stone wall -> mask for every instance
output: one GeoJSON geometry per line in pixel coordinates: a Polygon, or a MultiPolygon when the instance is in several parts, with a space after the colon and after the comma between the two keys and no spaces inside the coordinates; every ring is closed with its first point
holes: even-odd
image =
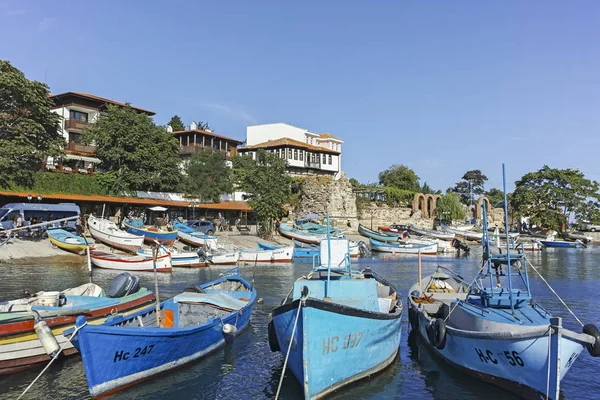
{"type": "Polygon", "coordinates": [[[331,217],[331,222],[334,227],[344,228],[347,230],[355,230],[357,227],[357,217],[356,198],[349,180],[342,174],[341,179],[335,180],[330,176],[311,176],[304,178],[298,204],[294,211],[293,217],[297,216],[301,216],[307,213],[315,213],[324,217],[328,215],[331,217]],[[346,226],[349,222],[350,227],[346,226]]]}
{"type": "Polygon", "coordinates": [[[420,210],[414,211],[410,208],[402,207],[391,207],[384,204],[371,203],[366,207],[365,207],[359,215],[359,222],[363,225],[370,228],[372,226],[376,231],[378,226],[387,226],[391,224],[402,224],[409,225],[413,224],[423,228],[431,229],[433,225],[433,219],[424,219],[420,210]]]}

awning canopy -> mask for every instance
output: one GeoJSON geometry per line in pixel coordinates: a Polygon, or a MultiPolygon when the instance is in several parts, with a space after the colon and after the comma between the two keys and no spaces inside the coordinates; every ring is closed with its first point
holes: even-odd
{"type": "Polygon", "coordinates": [[[99,163],[102,161],[99,159],[94,157],[80,156],[81,155],[66,154],[64,158],[70,160],[78,160],[90,162],[95,163],[99,163]]]}
{"type": "Polygon", "coordinates": [[[159,206],[156,206],[152,207],[147,208],[152,211],[159,211],[163,212],[168,210],[167,209],[166,207],[159,206]]]}

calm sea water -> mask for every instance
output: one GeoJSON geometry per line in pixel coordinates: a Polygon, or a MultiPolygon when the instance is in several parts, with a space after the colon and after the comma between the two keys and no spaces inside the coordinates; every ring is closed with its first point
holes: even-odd
{"type": "MultiPolygon", "coordinates": [[[[310,264],[295,264],[276,266],[258,266],[254,281],[259,295],[265,303],[256,306],[249,326],[233,344],[181,369],[167,373],[116,394],[113,399],[254,399],[273,398],[282,372],[283,360],[280,353],[271,353],[267,341],[268,315],[288,292],[294,280],[310,270],[310,264]]],[[[387,369],[371,378],[354,384],[332,395],[330,399],[383,399],[396,398],[433,399],[515,399],[511,394],[456,371],[428,352],[421,342],[411,335],[405,311],[401,346],[399,358],[387,369]]],[[[585,323],[600,324],[600,247],[594,246],[584,249],[549,249],[540,254],[530,255],[530,260],[585,323]]],[[[51,265],[0,265],[0,272],[4,278],[0,284],[0,301],[19,297],[23,289],[48,290],[70,287],[87,282],[87,271],[79,259],[74,262],[55,262],[51,265]]],[[[45,399],[72,399],[89,398],[83,366],[79,357],[75,356],[57,362],[45,373],[28,394],[28,398],[45,399]]],[[[600,359],[593,359],[585,350],[562,382],[563,399],[600,399],[600,359]]],[[[354,268],[369,267],[396,284],[404,299],[409,288],[417,279],[417,257],[406,256],[402,258],[371,258],[358,260],[354,268]]],[[[195,270],[177,269],[171,274],[159,274],[160,298],[174,296],[188,285],[215,279],[224,269],[211,268],[195,270]]],[[[467,279],[473,277],[481,264],[481,253],[477,248],[468,258],[452,256],[423,257],[423,274],[432,273],[438,264],[453,269],[467,279]]],[[[555,315],[563,317],[565,326],[580,332],[578,325],[535,273],[531,272],[532,289],[537,300],[555,315]]],[[[15,375],[0,377],[0,398],[15,399],[42,369],[38,368],[15,375]]],[[[286,374],[282,389],[281,399],[302,399],[301,388],[291,374],[286,374]]],[[[104,287],[118,273],[94,269],[94,281],[104,287]]],[[[145,287],[154,288],[153,274],[143,273],[139,275],[145,287]]],[[[251,279],[252,266],[241,266],[242,274],[251,279]]]]}

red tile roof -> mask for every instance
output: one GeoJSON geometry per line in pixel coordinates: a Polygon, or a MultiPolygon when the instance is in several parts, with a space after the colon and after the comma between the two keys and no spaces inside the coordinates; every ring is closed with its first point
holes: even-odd
{"type": "Polygon", "coordinates": [[[244,142],[238,140],[210,132],[204,130],[198,129],[194,129],[196,130],[191,130],[175,131],[171,133],[174,135],[179,135],[189,133],[200,133],[206,135],[211,136],[233,142],[233,143],[240,144],[244,142]]]}
{"type": "Polygon", "coordinates": [[[321,133],[323,134],[319,134],[319,137],[323,139],[334,139],[336,140],[343,141],[342,139],[333,135],[326,133],[321,133]]]}
{"type": "MultiPolygon", "coordinates": [[[[66,92],[59,94],[50,94],[48,98],[54,98],[65,97],[71,95],[89,99],[92,100],[110,104],[121,106],[126,106],[127,104],[119,102],[109,99],[82,92],[66,92]]],[[[147,114],[151,116],[156,114],[155,112],[141,108],[129,105],[131,108],[147,114]]]]}
{"type": "Polygon", "coordinates": [[[272,140],[265,142],[249,146],[243,147],[238,149],[238,151],[249,150],[254,149],[269,148],[286,146],[291,147],[298,147],[313,151],[335,154],[340,154],[340,152],[329,149],[324,147],[312,145],[289,138],[279,138],[281,139],[272,140]]]}
{"type": "MultiPolygon", "coordinates": [[[[190,204],[195,204],[198,208],[205,209],[244,211],[252,211],[251,207],[246,202],[238,202],[234,201],[230,202],[212,203],[199,203],[184,201],[161,200],[153,199],[131,197],[92,195],[66,194],[49,194],[39,193],[42,198],[60,200],[79,201],[129,204],[150,205],[156,205],[176,207],[186,207],[190,204]]],[[[16,192],[0,191],[0,196],[8,196],[26,198],[30,195],[35,199],[39,194],[35,192],[16,192]]]]}

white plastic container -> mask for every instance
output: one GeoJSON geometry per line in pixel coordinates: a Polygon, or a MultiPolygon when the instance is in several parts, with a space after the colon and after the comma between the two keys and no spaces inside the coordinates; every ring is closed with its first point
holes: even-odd
{"type": "Polygon", "coordinates": [[[58,304],[60,292],[56,291],[49,291],[47,292],[43,292],[37,296],[37,301],[36,299],[35,305],[43,306],[56,307],[58,304]]]}

